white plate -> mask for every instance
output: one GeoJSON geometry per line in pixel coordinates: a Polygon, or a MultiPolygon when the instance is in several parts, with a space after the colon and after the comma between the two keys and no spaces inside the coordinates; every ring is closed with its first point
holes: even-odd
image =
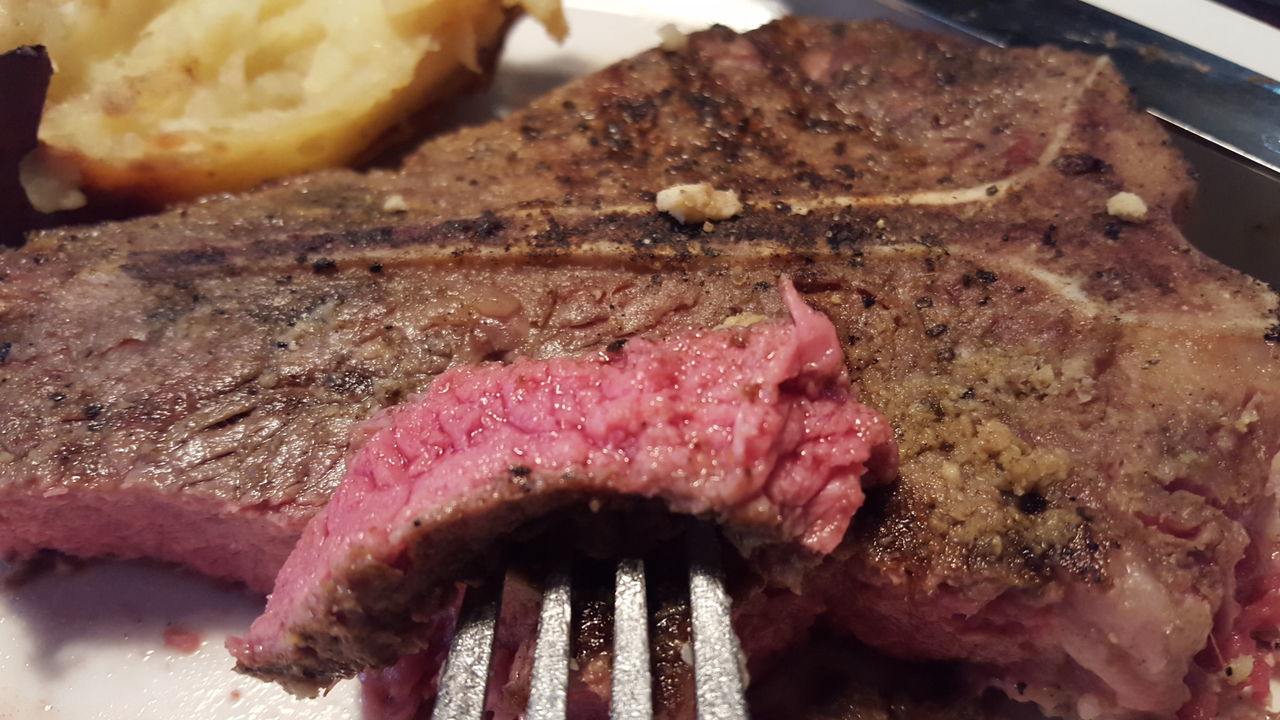
{"type": "MultiPolygon", "coordinates": [[[[333,720],[359,718],[359,688],[355,682],[343,682],[325,698],[298,702],[277,687],[237,675],[222,644],[226,635],[241,633],[261,610],[263,599],[179,572],[134,564],[98,563],[69,575],[45,577],[18,589],[0,591],[0,720],[333,720]],[[167,647],[163,636],[169,627],[196,633],[203,640],[198,650],[189,654],[167,647]]],[[[564,46],[557,46],[533,23],[523,22],[513,31],[490,100],[499,112],[520,105],[572,77],[583,74],[657,44],[659,27],[669,21],[688,31],[717,21],[745,31],[781,13],[777,2],[730,0],[722,2],[568,2],[572,35],[564,46]]]]}

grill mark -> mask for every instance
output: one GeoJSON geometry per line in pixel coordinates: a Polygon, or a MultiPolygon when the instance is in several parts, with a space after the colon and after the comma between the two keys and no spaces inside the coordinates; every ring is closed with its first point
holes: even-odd
{"type": "MultiPolygon", "coordinates": [[[[415,228],[399,228],[394,232],[371,231],[362,237],[358,256],[335,252],[333,256],[351,271],[337,276],[354,288],[380,282],[383,275],[370,275],[365,268],[375,261],[387,272],[439,264],[478,263],[494,266],[522,264],[604,266],[636,272],[671,270],[702,271],[729,263],[783,261],[789,265],[838,260],[865,262],[868,258],[901,256],[928,257],[933,249],[917,243],[884,241],[873,236],[869,217],[858,225],[867,230],[858,246],[815,242],[830,229],[850,220],[837,208],[823,208],[802,216],[780,216],[772,210],[750,209],[724,226],[736,228],[732,239],[720,235],[692,236],[657,213],[594,215],[576,224],[565,224],[554,215],[541,213],[547,228],[537,232],[520,218],[500,214],[415,228]],[[487,237],[466,236],[466,229],[480,227],[497,228],[487,237]],[[553,228],[559,243],[548,244],[537,236],[553,228]],[[630,243],[593,239],[601,237],[631,237],[630,243]]],[[[1015,253],[992,253],[982,246],[970,248],[955,243],[947,245],[947,253],[1008,279],[1008,287],[1038,284],[1084,318],[1098,318],[1104,315],[1120,323],[1166,328],[1195,326],[1194,322],[1181,323],[1174,314],[1158,319],[1115,309],[1105,298],[1095,297],[1084,288],[1077,273],[1056,272],[1015,253]]],[[[170,282],[195,276],[221,276],[249,270],[270,275],[291,270],[297,245],[265,243],[219,252],[217,260],[182,264],[191,255],[177,250],[173,261],[163,253],[151,253],[155,267],[132,264],[131,276],[160,278],[170,282]]],[[[1223,328],[1262,336],[1273,321],[1271,317],[1235,318],[1223,328]]]]}
{"type": "Polygon", "coordinates": [[[164,251],[135,251],[128,254],[126,262],[122,266],[124,272],[135,279],[145,282],[165,281],[175,276],[196,272],[224,273],[229,271],[230,261],[226,250],[219,248],[201,248],[164,251]]]}

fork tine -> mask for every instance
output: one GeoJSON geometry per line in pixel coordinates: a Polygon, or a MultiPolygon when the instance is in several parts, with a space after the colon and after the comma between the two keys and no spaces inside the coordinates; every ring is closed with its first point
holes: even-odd
{"type": "Polygon", "coordinates": [[[480,720],[483,714],[491,655],[501,594],[501,581],[476,588],[469,588],[464,599],[456,633],[442,672],[436,703],[432,716],[432,720],[480,720]]]}
{"type": "Polygon", "coordinates": [[[611,720],[652,720],[651,675],[649,649],[647,604],[643,560],[625,559],[619,562],[615,576],[614,635],[611,712],[611,720]]]}
{"type": "Polygon", "coordinates": [[[545,584],[535,644],[530,696],[527,709],[527,720],[562,720],[566,717],[568,676],[570,656],[571,596],[568,572],[558,567],[550,573],[545,584]]]}
{"type": "Polygon", "coordinates": [[[698,522],[689,533],[691,623],[693,646],[697,720],[745,720],[747,716],[744,695],[744,680],[739,662],[740,644],[731,623],[728,597],[723,585],[723,574],[719,557],[720,543],[709,526],[698,522]]]}

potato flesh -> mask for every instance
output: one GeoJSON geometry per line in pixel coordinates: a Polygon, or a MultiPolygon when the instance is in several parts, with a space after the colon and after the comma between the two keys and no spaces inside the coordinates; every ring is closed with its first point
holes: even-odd
{"type": "MultiPolygon", "coordinates": [[[[477,50],[494,43],[506,24],[504,0],[18,0],[0,3],[0,50],[27,44],[46,44],[56,67],[40,132],[41,139],[56,152],[77,156],[89,186],[168,200],[248,186],[267,178],[347,162],[466,67],[478,71],[477,50]]],[[[564,32],[558,2],[531,0],[529,9],[554,33],[564,32]]]]}

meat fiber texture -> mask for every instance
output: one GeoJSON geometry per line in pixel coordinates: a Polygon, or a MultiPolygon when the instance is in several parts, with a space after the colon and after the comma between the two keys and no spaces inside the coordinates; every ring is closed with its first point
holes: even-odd
{"type": "Polygon", "coordinates": [[[996,48],[875,23],[787,19],[741,35],[722,28],[691,35],[682,50],[653,50],[565,86],[498,122],[429,140],[396,171],[326,172],[128,222],[42,232],[0,262],[0,550],[20,555],[48,547],[76,554],[156,558],[267,589],[304,527],[345,475],[351,427],[421,391],[450,366],[519,357],[554,358],[593,352],[623,338],[666,338],[746,313],[774,316],[784,312],[773,286],[781,274],[834,324],[857,396],[898,430],[902,469],[892,486],[870,489],[843,543],[801,588],[801,599],[821,605],[827,627],[904,658],[956,660],[980,682],[1067,718],[1257,717],[1266,704],[1277,629],[1276,454],[1280,447],[1280,329],[1275,292],[1192,248],[1176,227],[1194,193],[1188,168],[1106,59],[1048,48],[996,48]],[[698,182],[738,193],[742,212],[711,227],[679,225],[653,206],[656,192],[698,182]],[[1138,222],[1108,215],[1107,201],[1121,191],[1141,196],[1149,212],[1138,222]]]}
{"type": "Polygon", "coordinates": [[[745,540],[747,556],[758,543],[795,544],[822,555],[836,549],[862,499],[861,478],[871,466],[877,479],[890,479],[896,468],[896,449],[888,422],[853,398],[834,327],[784,280],[782,290],[791,320],[695,332],[656,342],[638,339],[580,357],[458,367],[439,376],[425,395],[377,415],[360,433],[365,436],[331,502],[309,525],[278,576],[266,610],[244,637],[229,642],[241,670],[310,694],[360,670],[390,665],[405,653],[417,651],[425,624],[413,619],[449,610],[455,571],[533,518],[565,505],[631,496],[660,499],[673,513],[713,516],[745,540]]]}

